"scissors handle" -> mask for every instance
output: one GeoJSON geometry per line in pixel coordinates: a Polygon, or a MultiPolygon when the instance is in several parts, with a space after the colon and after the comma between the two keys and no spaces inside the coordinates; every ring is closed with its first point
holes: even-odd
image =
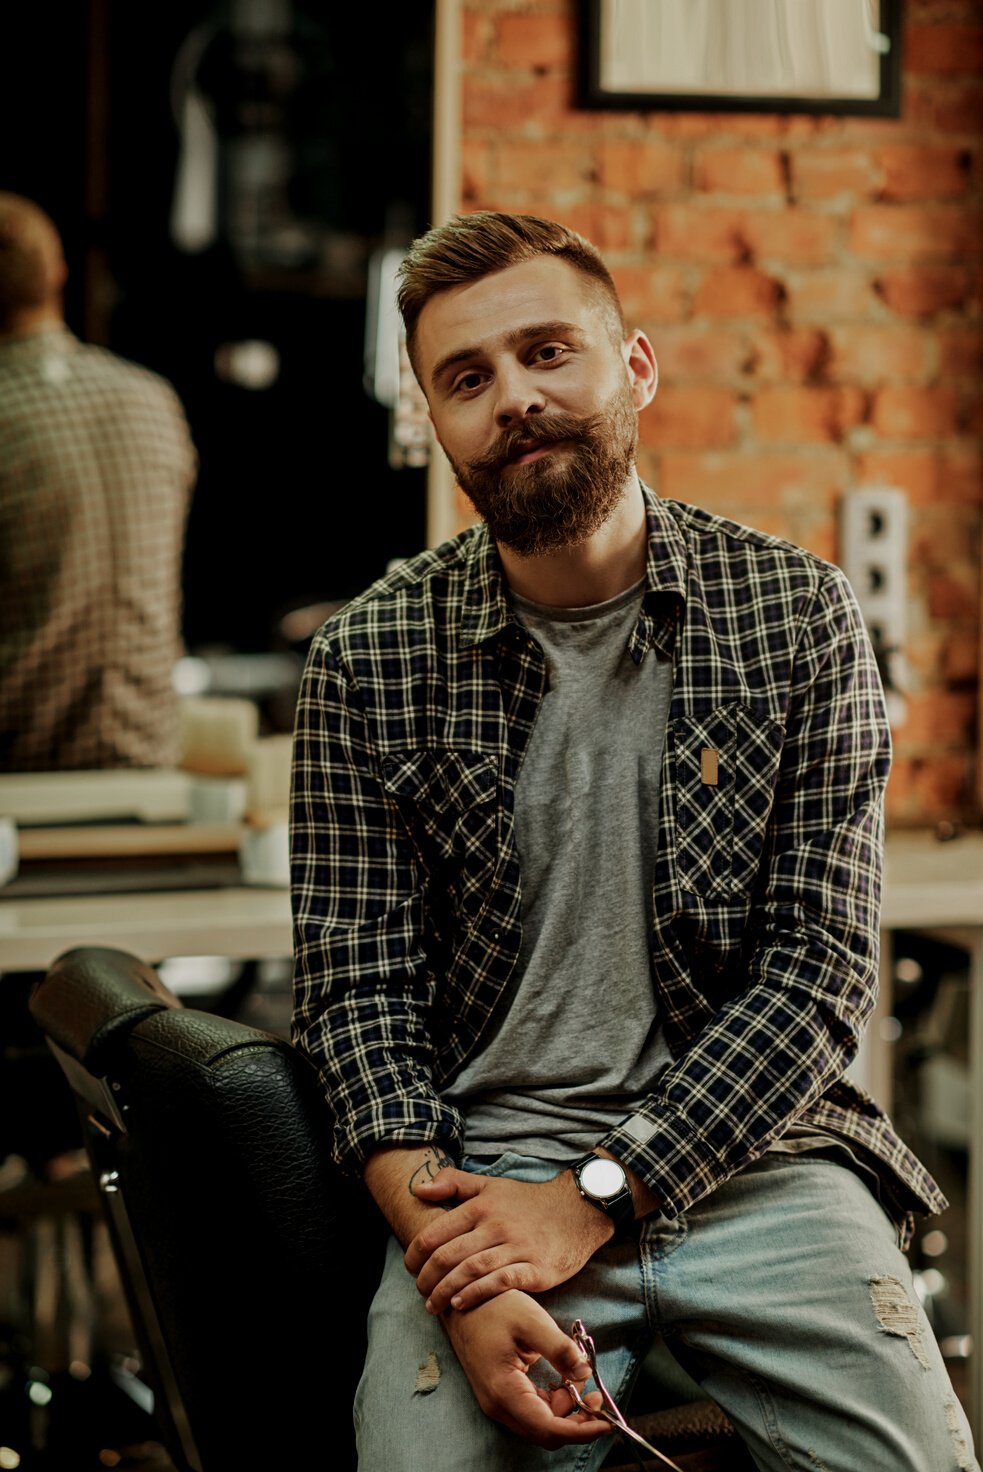
{"type": "Polygon", "coordinates": [[[616,1430],[639,1445],[673,1472],[682,1472],[678,1465],[667,1456],[649,1443],[627,1422],[600,1376],[596,1362],[596,1348],[582,1321],[578,1319],[572,1325],[571,1336],[589,1362],[594,1380],[605,1404],[596,1410],[587,1404],[576,1385],[568,1379],[563,1382],[578,1408],[590,1415],[607,1420],[616,1430]]]}

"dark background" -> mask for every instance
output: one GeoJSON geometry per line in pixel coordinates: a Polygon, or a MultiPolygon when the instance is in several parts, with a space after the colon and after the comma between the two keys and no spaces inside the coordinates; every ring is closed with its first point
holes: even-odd
{"type": "Polygon", "coordinates": [[[73,331],[165,374],[184,401],[202,464],[189,523],[185,563],[185,638],[190,650],[261,651],[278,647],[279,617],[293,607],[348,598],[382,573],[390,559],[414,554],[425,545],[425,468],[389,467],[389,414],[362,386],[368,258],[383,245],[404,243],[429,223],[433,5],[337,6],[322,0],[171,0],[159,6],[124,0],[29,0],[5,13],[0,188],[30,195],[51,214],[63,235],[70,271],[65,310],[73,331]],[[176,116],[189,84],[204,98],[217,135],[219,232],[208,248],[193,253],[177,248],[169,230],[181,138],[176,116]],[[214,368],[217,348],[249,338],[272,343],[281,359],[277,382],[261,391],[222,379],[214,368]],[[284,166],[259,188],[243,181],[273,147],[284,166]]]}

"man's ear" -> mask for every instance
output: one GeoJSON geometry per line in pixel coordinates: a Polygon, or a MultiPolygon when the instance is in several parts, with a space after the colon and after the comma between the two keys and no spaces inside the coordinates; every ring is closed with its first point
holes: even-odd
{"type": "Polygon", "coordinates": [[[635,407],[640,410],[646,407],[655,395],[658,382],[658,366],[653,347],[643,330],[636,329],[625,339],[622,350],[631,383],[635,407]]]}
{"type": "Polygon", "coordinates": [[[68,269],[63,252],[59,245],[53,253],[49,265],[49,286],[52,294],[56,295],[62,292],[66,285],[68,276],[68,269]]]}

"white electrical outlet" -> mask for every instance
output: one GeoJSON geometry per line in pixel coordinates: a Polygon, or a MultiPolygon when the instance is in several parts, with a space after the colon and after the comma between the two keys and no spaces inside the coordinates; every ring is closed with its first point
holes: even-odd
{"type": "Polygon", "coordinates": [[[907,502],[903,491],[894,487],[872,486],[845,492],[840,507],[840,563],[854,590],[880,663],[891,727],[903,725],[907,684],[905,658],[907,586],[907,502]]]}

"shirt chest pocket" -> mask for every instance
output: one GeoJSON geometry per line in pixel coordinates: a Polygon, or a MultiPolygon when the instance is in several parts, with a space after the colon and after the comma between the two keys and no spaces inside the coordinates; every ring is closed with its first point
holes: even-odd
{"type": "Polygon", "coordinates": [[[704,714],[677,718],[670,726],[670,752],[675,800],[677,873],[681,888],[697,894],[720,897],[746,895],[752,888],[759,866],[781,755],[784,732],[780,722],[756,716],[744,705],[731,704],[704,714]]]}
{"type": "Polygon", "coordinates": [[[429,868],[451,864],[474,868],[475,860],[493,862],[497,855],[497,822],[500,805],[495,800],[498,789],[498,761],[494,755],[457,750],[393,752],[382,758],[382,780],[387,793],[397,804],[429,868]]]}

